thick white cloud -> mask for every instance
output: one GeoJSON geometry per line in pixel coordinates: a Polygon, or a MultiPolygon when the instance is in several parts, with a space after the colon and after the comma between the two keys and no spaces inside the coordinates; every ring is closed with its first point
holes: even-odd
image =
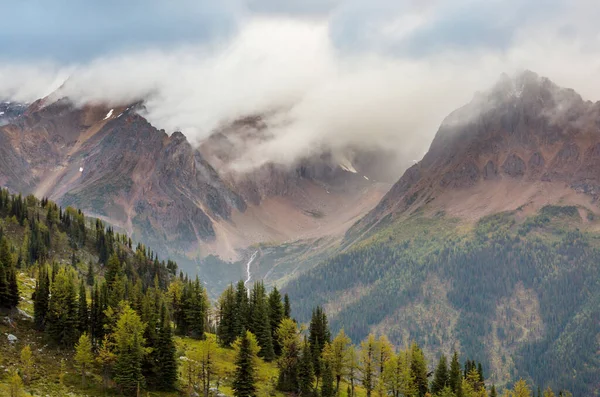
{"type": "Polygon", "coordinates": [[[544,2],[537,1],[524,6],[515,1],[457,1],[455,8],[450,1],[406,2],[396,3],[380,0],[369,3],[361,1],[336,2],[321,14],[304,10],[296,17],[284,16],[285,12],[267,13],[269,2],[261,2],[265,13],[257,15],[248,14],[238,27],[236,35],[200,44],[179,44],[170,49],[158,48],[103,57],[78,65],[28,65],[24,70],[8,63],[0,64],[0,95],[25,100],[44,95],[60,81],[59,76],[69,73],[70,77],[60,93],[80,102],[96,101],[125,102],[145,98],[148,111],[145,117],[168,133],[181,129],[192,142],[199,142],[224,122],[249,114],[271,114],[271,138],[249,145],[239,157],[237,166],[246,167],[268,161],[289,162],[321,148],[337,150],[350,145],[376,145],[393,148],[411,160],[423,154],[441,121],[449,112],[470,100],[474,92],[490,86],[502,73],[528,69],[549,77],[559,84],[577,89],[586,99],[600,100],[600,29],[597,23],[599,12],[591,0],[568,2],[553,0],[546,3],[549,9],[535,13],[536,5],[543,8],[544,2]],[[490,28],[483,22],[496,16],[498,20],[490,28]],[[459,11],[470,9],[476,14],[465,16],[459,11]]]}

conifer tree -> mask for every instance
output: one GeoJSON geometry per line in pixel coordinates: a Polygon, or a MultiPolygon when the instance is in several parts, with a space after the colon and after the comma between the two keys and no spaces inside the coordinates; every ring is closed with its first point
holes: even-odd
{"type": "Polygon", "coordinates": [[[289,318],[285,318],[278,329],[278,338],[282,347],[282,353],[278,361],[279,372],[278,385],[278,389],[285,392],[296,392],[298,389],[298,370],[300,355],[300,344],[298,332],[295,322],[289,318]]]}
{"type": "Polygon", "coordinates": [[[252,397],[256,396],[256,387],[255,372],[256,372],[254,355],[251,344],[251,334],[248,330],[240,339],[239,345],[239,349],[237,353],[235,363],[236,367],[232,386],[235,397],[252,397]]]}
{"type": "Polygon", "coordinates": [[[309,325],[309,342],[312,350],[313,366],[318,383],[319,379],[321,376],[321,355],[326,343],[332,342],[326,315],[322,307],[318,306],[312,312],[311,321],[309,325]]]}
{"type": "Polygon", "coordinates": [[[531,391],[526,381],[522,379],[520,379],[520,380],[516,382],[513,388],[513,396],[516,397],[531,397],[531,391]]]}
{"type": "Polygon", "coordinates": [[[496,385],[492,385],[491,389],[490,390],[490,397],[497,397],[497,392],[495,386],[496,385]]]}
{"type": "Polygon", "coordinates": [[[335,395],[333,375],[331,365],[329,362],[326,361],[323,363],[322,376],[321,397],[332,397],[335,395]]]}
{"type": "Polygon", "coordinates": [[[313,390],[314,374],[310,347],[308,341],[305,336],[300,361],[298,368],[298,378],[299,396],[309,396],[313,394],[313,390]]]}
{"type": "Polygon", "coordinates": [[[273,340],[271,333],[271,323],[268,315],[269,311],[269,308],[264,286],[262,282],[258,282],[254,284],[251,294],[250,307],[250,317],[248,322],[250,326],[250,330],[255,334],[259,345],[261,349],[259,355],[267,361],[271,361],[274,357],[273,340]]]}
{"type": "Polygon", "coordinates": [[[243,281],[240,280],[237,284],[236,291],[236,295],[235,312],[233,318],[233,332],[236,337],[243,336],[246,330],[248,330],[248,319],[249,307],[248,292],[245,286],[243,281]]]}
{"type": "Polygon", "coordinates": [[[219,342],[222,346],[230,346],[235,340],[236,336],[234,328],[235,304],[236,300],[235,296],[235,292],[231,284],[221,295],[219,299],[219,313],[218,319],[217,334],[219,342]]]}
{"type": "Polygon", "coordinates": [[[160,328],[158,334],[158,343],[154,348],[156,352],[155,356],[157,360],[157,371],[158,381],[157,385],[160,390],[174,390],[178,375],[177,370],[177,363],[175,355],[176,349],[171,329],[170,322],[166,314],[166,308],[164,303],[161,310],[160,328]]]}
{"type": "Polygon", "coordinates": [[[463,397],[462,388],[462,374],[460,363],[458,358],[458,354],[455,350],[451,361],[449,377],[449,383],[452,390],[457,397],[463,397]]]}
{"type": "Polygon", "coordinates": [[[80,333],[87,332],[89,327],[89,314],[85,284],[83,280],[81,280],[80,285],[79,291],[78,312],[78,328],[80,333]]]}
{"type": "MultiPolygon", "coordinates": [[[[216,365],[217,345],[215,337],[212,335],[207,335],[206,339],[200,342],[197,349],[192,349],[187,355],[188,361],[186,364],[188,377],[190,377],[190,372],[196,372],[202,387],[204,397],[209,397],[210,393],[210,386],[212,377],[216,372],[216,365]],[[192,366],[197,368],[190,368],[190,362],[192,366]]],[[[189,380],[188,382],[194,383],[189,380]]]]}
{"type": "Polygon", "coordinates": [[[72,347],[77,340],[78,319],[76,294],[75,289],[75,276],[71,268],[61,267],[58,272],[51,287],[51,293],[48,305],[48,311],[46,329],[49,335],[56,344],[66,347],[72,347]]]}
{"type": "Polygon", "coordinates": [[[144,348],[145,340],[143,336],[146,325],[141,320],[138,314],[126,304],[121,307],[121,314],[117,322],[113,337],[115,342],[115,349],[114,380],[124,394],[133,395],[138,388],[144,386],[144,378],[142,372],[142,361],[146,351],[144,348]]]}
{"type": "Polygon", "coordinates": [[[102,340],[104,336],[104,320],[105,316],[104,311],[107,305],[105,301],[103,301],[103,295],[100,290],[100,286],[96,283],[93,288],[91,305],[90,312],[90,327],[91,337],[94,344],[98,344],[102,340]]]}
{"type": "Polygon", "coordinates": [[[19,303],[20,297],[17,278],[17,273],[14,265],[9,268],[8,277],[8,308],[12,308],[16,307],[19,303]]]}
{"type": "Polygon", "coordinates": [[[8,308],[12,307],[12,297],[10,285],[13,277],[11,273],[12,265],[12,261],[7,239],[3,236],[0,240],[0,307],[8,308]]]}
{"type": "Polygon", "coordinates": [[[96,362],[100,365],[102,370],[103,384],[105,391],[108,387],[110,379],[110,373],[114,364],[116,357],[115,353],[113,352],[114,344],[111,340],[108,335],[104,335],[102,341],[99,345],[98,351],[97,353],[96,362]]]}
{"type": "Polygon", "coordinates": [[[440,357],[439,361],[434,374],[434,378],[431,386],[431,390],[432,394],[436,394],[441,392],[445,387],[449,385],[449,375],[448,371],[447,360],[443,353],[440,357]]]}
{"type": "Polygon", "coordinates": [[[427,370],[426,361],[423,352],[417,344],[413,342],[411,346],[411,368],[412,376],[414,377],[419,397],[424,397],[428,392],[428,385],[427,370]]]}
{"type": "Polygon", "coordinates": [[[270,332],[272,336],[273,342],[273,348],[275,356],[279,356],[281,353],[281,347],[276,337],[278,328],[280,324],[284,317],[284,307],[282,301],[281,295],[275,286],[269,295],[268,300],[269,313],[268,313],[270,324],[270,332]]]}
{"type": "Polygon", "coordinates": [[[335,389],[337,394],[339,392],[339,388],[342,377],[347,373],[350,363],[349,348],[351,344],[351,341],[342,328],[333,340],[331,344],[326,345],[326,347],[323,351],[323,359],[330,362],[333,375],[335,379],[336,385],[335,389]]]}
{"type": "Polygon", "coordinates": [[[37,330],[41,331],[45,329],[46,319],[48,312],[48,308],[50,288],[50,282],[46,266],[40,266],[37,280],[36,281],[36,287],[32,297],[34,304],[34,323],[37,330]]]}
{"type": "MultiPolygon", "coordinates": [[[[555,397],[555,394],[549,386],[544,392],[543,395],[543,397],[555,397]]],[[[491,395],[490,397],[492,397],[491,395]]]]}
{"type": "Polygon", "coordinates": [[[201,284],[197,276],[196,280],[190,288],[190,291],[187,297],[187,302],[186,321],[189,325],[189,331],[192,337],[196,339],[205,339],[205,330],[208,311],[208,301],[204,287],[201,284]]]}
{"type": "Polygon", "coordinates": [[[88,265],[88,268],[86,276],[86,282],[89,287],[93,287],[94,283],[94,272],[93,263],[90,261],[88,265]]]}
{"type": "Polygon", "coordinates": [[[26,345],[21,351],[20,356],[21,367],[24,379],[26,383],[31,383],[31,372],[33,368],[33,364],[34,364],[32,352],[30,346],[26,345]]]}
{"type": "Polygon", "coordinates": [[[92,343],[88,333],[84,331],[81,335],[78,342],[75,347],[75,354],[74,359],[81,372],[82,378],[82,387],[86,388],[86,372],[92,365],[94,361],[94,358],[92,350],[92,343]]]}
{"type": "Polygon", "coordinates": [[[291,318],[291,307],[289,297],[287,293],[284,296],[284,315],[283,313],[284,318],[291,318]]]}
{"type": "Polygon", "coordinates": [[[9,297],[9,291],[7,274],[7,270],[1,262],[0,264],[0,308],[8,307],[9,297]]]}
{"type": "Polygon", "coordinates": [[[360,359],[360,369],[362,376],[361,382],[366,391],[367,397],[370,397],[372,392],[375,388],[376,382],[375,378],[377,367],[376,361],[377,357],[377,343],[373,334],[369,334],[366,340],[361,342],[360,359]]]}

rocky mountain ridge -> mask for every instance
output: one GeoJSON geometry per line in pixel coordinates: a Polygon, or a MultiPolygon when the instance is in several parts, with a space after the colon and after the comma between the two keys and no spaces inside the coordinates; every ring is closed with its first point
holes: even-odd
{"type": "Polygon", "coordinates": [[[341,234],[380,199],[390,185],[376,180],[380,165],[368,161],[374,154],[361,153],[363,163],[343,167],[325,153],[304,159],[293,167],[268,164],[247,173],[231,173],[224,162],[239,148],[226,145],[242,133],[250,122],[243,120],[232,124],[226,132],[217,132],[198,148],[192,146],[181,132],[169,134],[152,126],[143,116],[142,103],[111,107],[97,104],[77,106],[65,98],[54,101],[47,98],[32,103],[22,114],[0,129],[0,183],[12,190],[50,198],[65,206],[73,205],[120,228],[159,251],[167,252],[189,270],[201,258],[210,254],[218,255],[224,260],[238,260],[244,256],[244,249],[255,243],[317,238],[341,234]]]}
{"type": "Polygon", "coordinates": [[[421,161],[409,168],[375,208],[349,231],[349,236],[364,233],[384,220],[388,223],[394,217],[428,207],[435,211],[442,211],[461,217],[474,219],[500,211],[526,207],[538,209],[545,205],[560,201],[575,204],[595,202],[600,194],[600,103],[585,101],[573,90],[559,87],[548,79],[527,70],[513,78],[505,76],[488,92],[478,93],[470,103],[449,115],[441,125],[427,153],[421,161]]]}

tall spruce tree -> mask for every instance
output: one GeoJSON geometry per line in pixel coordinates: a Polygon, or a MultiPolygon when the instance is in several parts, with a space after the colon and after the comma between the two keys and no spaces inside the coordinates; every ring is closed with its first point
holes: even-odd
{"type": "Polygon", "coordinates": [[[269,308],[265,291],[264,284],[261,282],[256,282],[253,287],[251,294],[250,305],[249,303],[251,316],[249,319],[250,330],[255,334],[259,345],[261,349],[258,355],[267,361],[270,361],[274,359],[273,339],[271,332],[271,324],[268,314],[269,312],[269,308]]]}
{"type": "Polygon", "coordinates": [[[284,315],[283,313],[284,318],[291,318],[291,306],[288,294],[286,293],[284,296],[284,315]]]}
{"type": "Polygon", "coordinates": [[[428,386],[427,367],[425,358],[422,350],[417,344],[413,342],[411,346],[411,372],[417,387],[419,397],[424,397],[428,392],[428,386]]]}
{"type": "Polygon", "coordinates": [[[495,386],[496,385],[492,385],[490,392],[490,397],[497,397],[497,392],[495,386]]]}
{"type": "Polygon", "coordinates": [[[205,290],[197,276],[194,282],[190,289],[191,291],[187,297],[188,301],[186,306],[187,310],[186,316],[186,320],[189,325],[189,331],[192,337],[196,339],[204,339],[208,312],[208,301],[205,290]]]}
{"type": "Polygon", "coordinates": [[[447,361],[446,357],[443,353],[440,357],[439,361],[434,374],[434,378],[431,386],[431,390],[432,394],[437,394],[441,392],[446,386],[449,386],[449,375],[447,361]]]}
{"type": "Polygon", "coordinates": [[[335,394],[334,384],[334,380],[331,365],[327,360],[323,364],[322,372],[321,397],[333,397],[335,394]]]}
{"type": "Polygon", "coordinates": [[[236,337],[244,336],[246,330],[248,330],[248,321],[249,305],[248,292],[245,286],[243,281],[240,280],[237,284],[236,289],[236,295],[235,310],[233,318],[233,332],[236,337]]]}
{"type": "Polygon", "coordinates": [[[8,308],[12,307],[12,295],[10,290],[10,286],[13,275],[11,274],[12,266],[12,259],[7,239],[3,236],[0,240],[0,307],[8,308]]]}
{"type": "Polygon", "coordinates": [[[313,310],[309,330],[309,342],[312,350],[313,364],[314,369],[317,380],[321,377],[321,354],[326,344],[331,342],[331,335],[328,326],[328,321],[325,313],[322,307],[318,306],[313,310]]]}
{"type": "Polygon", "coordinates": [[[142,361],[146,351],[144,347],[145,343],[144,334],[145,326],[138,314],[126,304],[121,307],[121,313],[117,321],[115,330],[113,336],[115,343],[115,351],[116,357],[114,367],[114,379],[122,393],[129,395],[133,395],[139,387],[144,387],[145,381],[142,372],[142,361]]]}
{"type": "Polygon", "coordinates": [[[93,287],[94,283],[94,272],[93,263],[90,261],[88,265],[88,268],[86,276],[86,282],[89,287],[93,287]]]}
{"type": "Polygon", "coordinates": [[[80,333],[88,332],[89,324],[89,314],[85,284],[83,280],[81,280],[79,290],[78,313],[78,329],[80,333]]]}
{"type": "Polygon", "coordinates": [[[48,313],[46,321],[46,330],[54,342],[60,346],[71,347],[76,343],[78,336],[78,322],[77,303],[74,271],[70,268],[60,267],[51,287],[51,292],[48,307],[48,313]]]}
{"type": "Polygon", "coordinates": [[[38,277],[36,281],[36,287],[32,297],[34,304],[34,325],[37,330],[42,331],[45,329],[46,321],[48,310],[50,287],[50,283],[47,266],[39,266],[38,277]]]}
{"type": "Polygon", "coordinates": [[[311,396],[313,393],[314,373],[310,347],[307,339],[305,336],[300,361],[298,368],[298,378],[299,396],[311,396]]]}
{"type": "Polygon", "coordinates": [[[8,308],[12,308],[16,307],[19,303],[20,299],[20,295],[18,285],[17,276],[17,272],[14,265],[9,268],[8,279],[8,308]]]}
{"type": "Polygon", "coordinates": [[[236,312],[235,307],[236,303],[235,290],[231,284],[221,295],[219,299],[219,314],[218,319],[217,334],[219,342],[222,346],[230,346],[235,340],[237,336],[235,333],[234,325],[235,321],[234,317],[236,312]]]}
{"type": "Polygon", "coordinates": [[[457,397],[463,397],[462,388],[462,374],[461,367],[458,356],[458,352],[454,351],[450,366],[449,381],[450,386],[453,392],[457,397]]]}
{"type": "Polygon", "coordinates": [[[158,332],[158,338],[157,345],[153,347],[156,351],[156,355],[158,372],[157,370],[158,380],[157,385],[160,390],[174,390],[177,380],[178,373],[177,372],[176,349],[172,333],[170,322],[167,315],[165,305],[163,304],[161,309],[160,324],[160,328],[158,332]]]}
{"type": "Polygon", "coordinates": [[[282,321],[278,330],[278,338],[282,346],[282,353],[278,360],[279,374],[277,387],[280,391],[289,392],[296,392],[298,389],[298,375],[301,345],[296,324],[292,319],[287,318],[282,321]]]}
{"type": "Polygon", "coordinates": [[[281,295],[275,286],[269,295],[268,300],[269,311],[270,331],[273,338],[273,349],[276,356],[279,356],[281,353],[281,346],[278,340],[275,336],[277,335],[277,330],[280,324],[284,317],[284,308],[281,295]]]}
{"type": "Polygon", "coordinates": [[[235,367],[236,365],[232,388],[235,397],[252,397],[256,396],[256,385],[255,374],[256,370],[255,365],[255,360],[252,349],[251,342],[250,332],[246,331],[240,340],[239,347],[235,362],[235,367]]]}

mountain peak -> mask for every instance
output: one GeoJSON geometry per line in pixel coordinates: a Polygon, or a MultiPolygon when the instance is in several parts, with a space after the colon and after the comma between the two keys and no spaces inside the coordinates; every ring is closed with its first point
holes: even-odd
{"type": "Polygon", "coordinates": [[[371,227],[390,214],[397,215],[424,207],[463,216],[476,217],[499,211],[519,208],[525,205],[541,206],[551,200],[562,200],[566,202],[589,202],[589,196],[596,199],[600,193],[600,107],[585,101],[573,90],[560,87],[548,79],[530,71],[525,71],[512,77],[505,75],[490,89],[476,95],[470,103],[453,112],[444,120],[423,160],[409,169],[377,206],[354,228],[354,232],[371,227]]]}

